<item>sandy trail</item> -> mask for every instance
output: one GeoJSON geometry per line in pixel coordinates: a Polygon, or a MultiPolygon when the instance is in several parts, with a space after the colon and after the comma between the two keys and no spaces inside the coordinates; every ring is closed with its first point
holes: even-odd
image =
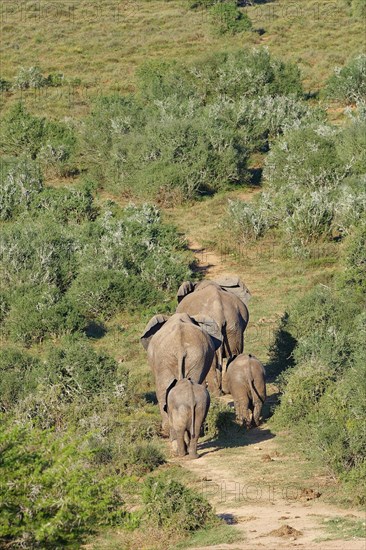
{"type": "MultiPolygon", "coordinates": [[[[195,474],[199,481],[201,491],[215,507],[217,513],[229,524],[244,532],[245,541],[200,548],[201,550],[211,548],[219,550],[281,550],[366,550],[366,539],[336,540],[321,540],[327,538],[327,533],[322,521],[335,517],[365,521],[366,515],[358,510],[348,510],[325,503],[322,499],[322,487],[329,485],[329,480],[323,479],[304,481],[304,476],[296,479],[297,463],[302,467],[301,459],[284,451],[274,435],[264,423],[261,427],[238,435],[232,446],[215,441],[203,442],[199,444],[200,458],[194,461],[173,459],[195,474]]],[[[227,275],[225,259],[213,251],[201,247],[196,240],[190,239],[189,243],[198,261],[198,269],[202,270],[207,278],[214,278],[220,275],[227,275]]],[[[230,395],[220,398],[230,403],[230,395]]]]}

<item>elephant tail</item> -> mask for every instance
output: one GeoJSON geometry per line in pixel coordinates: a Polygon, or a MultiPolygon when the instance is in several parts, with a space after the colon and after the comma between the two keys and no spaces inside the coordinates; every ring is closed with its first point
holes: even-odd
{"type": "Polygon", "coordinates": [[[191,427],[190,432],[191,438],[195,438],[195,425],[196,407],[196,403],[195,394],[194,394],[192,381],[190,381],[191,389],[191,427]]]}
{"type": "Polygon", "coordinates": [[[184,353],[179,357],[178,372],[178,380],[180,380],[184,379],[186,374],[185,371],[185,364],[186,354],[184,353]]]}
{"type": "MultiPolygon", "coordinates": [[[[264,403],[264,399],[263,398],[260,394],[255,386],[254,381],[254,377],[252,371],[251,367],[250,369],[250,374],[249,381],[251,389],[252,399],[254,403],[255,399],[255,395],[262,403],[263,404],[264,403]]],[[[251,366],[252,356],[249,353],[249,360],[250,368],[251,366]]]]}
{"type": "Polygon", "coordinates": [[[191,426],[191,438],[195,438],[195,422],[196,404],[194,403],[192,403],[191,414],[192,419],[191,426]]]}

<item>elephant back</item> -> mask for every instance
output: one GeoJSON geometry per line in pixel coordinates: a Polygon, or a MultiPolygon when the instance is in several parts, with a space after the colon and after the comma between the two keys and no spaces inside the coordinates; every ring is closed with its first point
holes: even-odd
{"type": "Polygon", "coordinates": [[[221,330],[225,323],[224,305],[222,301],[223,295],[222,297],[223,292],[218,285],[214,284],[210,281],[204,281],[197,286],[197,290],[183,298],[178,305],[176,311],[178,313],[187,313],[191,316],[205,315],[211,317],[216,322],[221,330]]]}
{"type": "Polygon", "coordinates": [[[154,371],[168,370],[177,381],[180,377],[181,363],[182,357],[184,361],[184,376],[191,379],[195,382],[202,383],[206,377],[212,363],[215,352],[215,347],[212,339],[205,330],[195,323],[180,322],[166,323],[154,337],[148,350],[149,361],[154,371]]]}

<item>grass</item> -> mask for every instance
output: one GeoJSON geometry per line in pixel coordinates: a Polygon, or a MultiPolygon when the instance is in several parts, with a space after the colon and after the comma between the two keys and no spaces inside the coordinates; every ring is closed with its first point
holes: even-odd
{"type": "Polygon", "coordinates": [[[321,523],[325,529],[327,534],[316,542],[320,542],[330,540],[334,540],[338,539],[349,540],[356,538],[366,538],[366,522],[352,517],[333,517],[328,519],[323,519],[321,523]]]}
{"type": "Polygon", "coordinates": [[[365,45],[365,23],[362,18],[356,19],[351,16],[349,9],[342,7],[340,2],[334,2],[330,0],[310,0],[298,3],[290,3],[286,0],[277,1],[248,8],[248,13],[256,27],[264,28],[265,32],[262,39],[272,53],[297,63],[301,69],[306,89],[315,92],[321,88],[325,80],[332,72],[334,66],[341,65],[356,53],[364,52],[365,45]],[[346,49],[343,44],[348,44],[346,49]]]}
{"type": "Polygon", "coordinates": [[[230,526],[223,524],[213,528],[200,530],[195,533],[188,539],[177,544],[170,549],[173,550],[184,550],[190,548],[195,548],[211,546],[222,544],[231,544],[245,540],[243,533],[230,526]]]}
{"type": "Polygon", "coordinates": [[[249,45],[268,47],[271,53],[298,64],[302,72],[306,89],[315,93],[337,65],[341,65],[354,55],[363,51],[365,46],[364,21],[349,16],[349,11],[328,0],[313,0],[291,5],[285,0],[245,8],[257,32],[247,32],[232,36],[214,36],[207,10],[189,10],[189,2],[185,0],[158,1],[128,0],[123,3],[112,0],[67,2],[51,3],[44,0],[40,2],[3,3],[1,22],[2,43],[0,54],[2,60],[1,77],[12,81],[20,67],[39,66],[45,75],[54,71],[64,73],[69,84],[58,88],[44,88],[38,91],[4,92],[1,99],[2,107],[6,107],[21,96],[33,112],[47,115],[52,118],[79,117],[87,113],[92,96],[114,92],[133,92],[135,88],[135,71],[145,60],[182,58],[188,61],[211,52],[234,49],[249,45]]]}

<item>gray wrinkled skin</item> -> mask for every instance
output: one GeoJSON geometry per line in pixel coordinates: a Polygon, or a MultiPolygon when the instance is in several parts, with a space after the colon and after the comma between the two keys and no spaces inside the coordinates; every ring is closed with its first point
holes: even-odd
{"type": "Polygon", "coordinates": [[[167,401],[167,412],[169,420],[170,430],[170,438],[178,456],[182,457],[188,453],[190,458],[198,458],[197,449],[197,443],[201,428],[209,410],[210,400],[209,394],[205,387],[187,379],[183,379],[178,381],[174,387],[168,392],[167,401]]]}
{"type": "Polygon", "coordinates": [[[176,381],[182,378],[188,378],[201,385],[209,374],[216,357],[215,352],[222,342],[219,328],[212,319],[200,316],[196,319],[186,314],[173,314],[170,318],[163,316],[156,316],[152,318],[146,327],[141,339],[142,345],[147,349],[148,361],[155,378],[156,391],[163,422],[163,431],[167,436],[169,432],[168,416],[165,410],[168,391],[176,381]],[[207,331],[206,327],[210,330],[210,335],[207,331]]]}
{"type": "Polygon", "coordinates": [[[263,404],[266,398],[265,370],[259,360],[252,355],[241,354],[228,363],[226,371],[226,382],[227,388],[234,400],[237,421],[241,424],[245,423],[248,429],[254,423],[257,427],[260,422],[260,417],[263,404]]]}
{"type": "MultiPolygon", "coordinates": [[[[214,388],[209,388],[214,395],[219,395],[221,387],[221,377],[223,358],[229,358],[242,353],[244,348],[244,332],[249,320],[249,313],[247,307],[242,298],[230,290],[230,287],[222,287],[214,281],[203,281],[196,284],[189,282],[183,283],[178,291],[178,299],[179,303],[176,311],[180,313],[184,312],[194,316],[199,314],[208,315],[214,319],[219,327],[223,338],[223,343],[217,354],[217,375],[219,392],[214,388]]],[[[251,295],[243,283],[242,286],[247,292],[242,291],[242,297],[246,294],[247,298],[251,295]]]]}

